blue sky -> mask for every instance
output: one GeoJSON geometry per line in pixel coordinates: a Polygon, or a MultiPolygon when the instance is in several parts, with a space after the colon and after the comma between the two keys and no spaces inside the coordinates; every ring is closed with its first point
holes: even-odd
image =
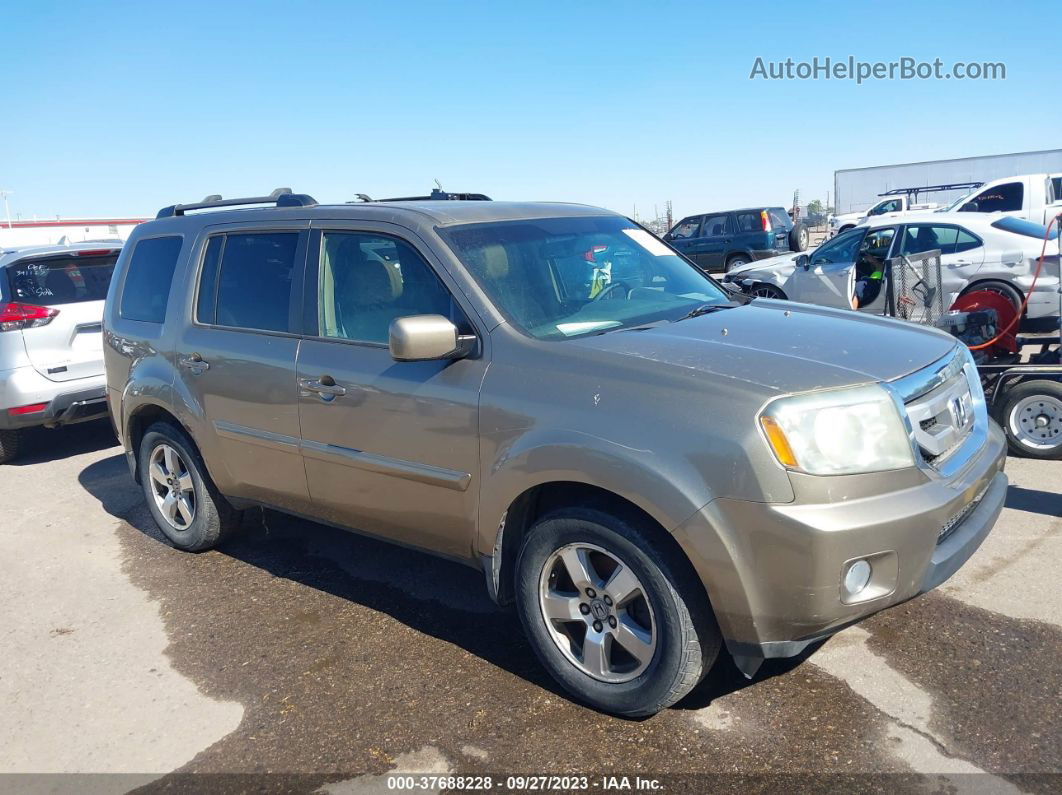
{"type": "Polygon", "coordinates": [[[482,191],[496,198],[585,202],[645,215],[671,198],[677,214],[759,203],[788,205],[797,187],[804,198],[825,197],[837,168],[1060,147],[1062,104],[1057,92],[1058,3],[941,2],[667,3],[599,2],[393,2],[12,3],[4,13],[0,187],[12,190],[11,209],[22,216],[151,215],[161,206],[213,194],[248,195],[287,185],[325,201],[426,192],[437,177],[446,189],[482,191]],[[851,56],[861,60],[1004,61],[1005,81],[750,81],[753,61],[851,56]]]}

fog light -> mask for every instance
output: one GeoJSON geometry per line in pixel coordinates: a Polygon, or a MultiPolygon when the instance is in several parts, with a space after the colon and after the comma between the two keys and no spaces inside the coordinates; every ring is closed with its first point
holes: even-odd
{"type": "Polygon", "coordinates": [[[869,562],[861,559],[850,564],[845,573],[843,579],[843,587],[849,596],[855,596],[867,586],[870,580],[871,574],[871,566],[869,562]]]}

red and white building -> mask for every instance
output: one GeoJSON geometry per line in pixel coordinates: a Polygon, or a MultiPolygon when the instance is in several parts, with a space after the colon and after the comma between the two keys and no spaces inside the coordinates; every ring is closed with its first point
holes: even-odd
{"type": "Polygon", "coordinates": [[[126,240],[132,229],[138,224],[149,219],[143,218],[81,218],[45,220],[4,220],[0,217],[0,250],[41,245],[53,245],[61,243],[74,243],[97,240],[126,240]]]}

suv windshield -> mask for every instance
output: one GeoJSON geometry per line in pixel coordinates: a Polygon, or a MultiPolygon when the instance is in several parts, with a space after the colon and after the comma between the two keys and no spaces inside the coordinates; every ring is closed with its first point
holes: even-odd
{"type": "Polygon", "coordinates": [[[6,268],[10,293],[14,301],[47,305],[57,305],[90,301],[100,301],[105,300],[118,253],[101,255],[62,256],[28,259],[15,262],[6,268]]]}
{"type": "Polygon", "coordinates": [[[558,339],[636,326],[660,320],[679,320],[702,305],[729,305],[732,298],[705,275],[650,234],[622,217],[570,217],[469,225],[439,230],[450,246],[502,312],[518,327],[538,339],[558,339]]]}

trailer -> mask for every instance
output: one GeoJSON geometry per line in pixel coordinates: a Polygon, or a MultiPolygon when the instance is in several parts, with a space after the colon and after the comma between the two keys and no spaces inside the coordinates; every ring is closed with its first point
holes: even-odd
{"type": "MultiPolygon", "coordinates": [[[[971,349],[989,413],[1003,427],[1011,452],[1026,457],[1044,459],[1062,459],[1062,277],[1059,282],[1059,308],[1058,327],[1046,333],[1023,334],[1018,331],[1019,314],[1011,302],[997,294],[987,291],[973,291],[962,296],[949,306],[945,306],[941,280],[940,250],[887,260],[885,270],[886,314],[909,321],[933,326],[951,333],[971,349]]],[[[1062,244],[1062,215],[1055,219],[1059,243],[1062,244]]]]}
{"type": "MultiPolygon", "coordinates": [[[[858,212],[864,213],[878,202],[883,192],[911,186],[934,186],[975,182],[985,182],[1020,174],[1048,173],[1062,180],[1062,149],[1014,153],[841,169],[834,173],[834,211],[837,215],[858,212]]],[[[965,191],[958,188],[934,195],[933,200],[946,205],[961,197],[965,191]]]]}

